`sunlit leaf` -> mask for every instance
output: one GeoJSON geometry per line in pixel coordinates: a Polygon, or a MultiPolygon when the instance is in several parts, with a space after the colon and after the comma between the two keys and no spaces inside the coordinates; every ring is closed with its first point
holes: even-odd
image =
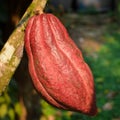
{"type": "Polygon", "coordinates": [[[19,103],[16,103],[15,106],[15,111],[18,115],[19,116],[20,116],[22,112],[21,107],[19,103]]]}
{"type": "Polygon", "coordinates": [[[43,99],[41,102],[42,107],[42,111],[45,116],[47,116],[55,114],[56,110],[45,101],[43,99]]]}
{"type": "Polygon", "coordinates": [[[0,107],[0,118],[6,117],[5,116],[7,113],[7,105],[6,104],[2,104],[0,107]]]}
{"type": "Polygon", "coordinates": [[[15,113],[13,109],[12,108],[8,110],[8,113],[10,120],[15,120],[15,113]]]}

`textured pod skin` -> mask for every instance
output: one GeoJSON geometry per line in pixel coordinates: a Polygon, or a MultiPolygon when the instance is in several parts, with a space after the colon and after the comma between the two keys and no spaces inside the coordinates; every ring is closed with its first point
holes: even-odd
{"type": "Polygon", "coordinates": [[[81,51],[80,51],[72,40],[69,36],[66,30],[60,21],[55,16],[51,14],[47,14],[43,13],[44,14],[33,16],[33,17],[29,19],[25,35],[25,46],[29,61],[29,69],[34,85],[37,90],[44,98],[46,100],[51,104],[57,107],[58,108],[63,108],[61,109],[76,111],[84,113],[88,115],[94,115],[97,113],[95,97],[93,77],[91,71],[86,63],[84,62],[81,51]]]}

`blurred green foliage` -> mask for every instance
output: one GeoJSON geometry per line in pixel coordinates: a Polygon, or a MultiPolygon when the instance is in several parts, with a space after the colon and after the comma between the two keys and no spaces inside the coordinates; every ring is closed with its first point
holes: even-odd
{"type": "Polygon", "coordinates": [[[16,117],[19,117],[21,114],[21,108],[19,102],[19,98],[17,86],[14,81],[15,80],[11,80],[11,82],[9,86],[3,94],[4,95],[0,96],[0,120],[16,120],[16,117]]]}
{"type": "Polygon", "coordinates": [[[101,48],[99,52],[97,53],[95,57],[91,58],[90,57],[86,58],[88,63],[89,63],[92,69],[94,75],[96,88],[97,99],[97,103],[99,111],[99,114],[94,118],[92,119],[98,120],[104,118],[105,120],[110,119],[120,118],[120,113],[119,109],[120,105],[119,101],[120,99],[120,52],[119,54],[120,48],[120,43],[119,38],[120,40],[120,34],[118,33],[114,33],[112,34],[107,34],[105,37],[106,42],[105,43],[101,48]],[[109,103],[107,108],[106,109],[104,108],[106,103],[109,103]],[[109,109],[109,107],[110,107],[112,108],[109,109]],[[113,104],[110,104],[111,103],[113,104]]]}

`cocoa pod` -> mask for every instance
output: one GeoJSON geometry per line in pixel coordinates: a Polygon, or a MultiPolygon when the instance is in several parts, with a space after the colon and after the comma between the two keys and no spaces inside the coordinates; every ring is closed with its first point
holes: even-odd
{"type": "Polygon", "coordinates": [[[42,95],[44,99],[54,106],[62,109],[76,111],[81,112],[88,115],[95,115],[97,112],[95,96],[94,84],[93,77],[92,73],[90,69],[83,59],[81,51],[80,51],[72,40],[69,36],[67,31],[63,25],[59,20],[58,18],[51,14],[47,14],[43,13],[43,14],[33,16],[33,17],[29,19],[26,29],[25,36],[25,46],[29,61],[29,71],[33,81],[34,85],[38,92],[42,95]]]}

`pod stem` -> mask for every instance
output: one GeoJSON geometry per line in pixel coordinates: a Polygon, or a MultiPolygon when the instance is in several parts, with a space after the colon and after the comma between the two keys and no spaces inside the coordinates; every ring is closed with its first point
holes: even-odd
{"type": "Polygon", "coordinates": [[[31,4],[29,6],[21,19],[16,28],[10,36],[0,52],[0,96],[5,89],[9,83],[13,75],[19,64],[21,60],[23,55],[24,43],[24,32],[26,24],[29,18],[35,14],[35,11],[39,11],[40,15],[42,13],[45,6],[47,2],[47,0],[33,0],[31,4]]]}

